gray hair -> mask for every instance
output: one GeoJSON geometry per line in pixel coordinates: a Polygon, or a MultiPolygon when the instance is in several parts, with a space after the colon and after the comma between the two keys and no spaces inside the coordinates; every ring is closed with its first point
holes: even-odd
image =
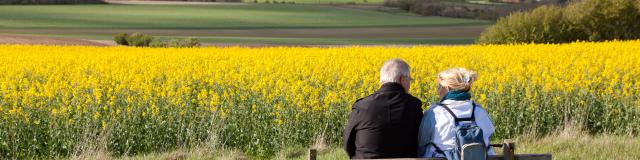
{"type": "Polygon", "coordinates": [[[387,61],[383,64],[383,65],[380,71],[380,83],[382,84],[392,82],[400,83],[400,77],[408,77],[410,72],[410,69],[408,64],[404,61],[400,59],[392,59],[387,61]]]}

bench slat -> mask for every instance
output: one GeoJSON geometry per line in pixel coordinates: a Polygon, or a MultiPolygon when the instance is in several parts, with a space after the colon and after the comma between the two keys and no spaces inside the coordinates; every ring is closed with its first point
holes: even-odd
{"type": "MultiPolygon", "coordinates": [[[[552,155],[550,154],[518,154],[514,155],[515,160],[552,160],[552,155]]],[[[395,158],[393,159],[382,159],[385,160],[447,160],[444,158],[395,158]]],[[[489,155],[488,160],[503,160],[503,156],[501,155],[497,155],[495,156],[490,156],[489,155]]]]}

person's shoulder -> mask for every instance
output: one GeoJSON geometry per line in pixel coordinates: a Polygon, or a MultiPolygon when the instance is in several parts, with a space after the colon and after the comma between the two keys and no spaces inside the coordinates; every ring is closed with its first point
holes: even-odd
{"type": "Polygon", "coordinates": [[[487,114],[487,112],[483,107],[482,105],[476,102],[471,102],[474,103],[475,108],[476,112],[483,113],[483,114],[487,114]]]}
{"type": "Polygon", "coordinates": [[[478,116],[483,117],[485,117],[489,119],[489,121],[493,121],[491,119],[491,117],[487,111],[479,104],[474,102],[475,104],[475,112],[474,114],[477,118],[478,116]]]}
{"type": "Polygon", "coordinates": [[[359,107],[359,105],[362,101],[362,100],[366,98],[367,97],[363,97],[358,99],[353,103],[353,108],[356,108],[358,105],[359,107]]]}
{"type": "Polygon", "coordinates": [[[434,116],[440,116],[438,117],[442,116],[447,115],[447,116],[451,114],[445,109],[445,108],[442,104],[438,103],[432,103],[429,109],[434,116]]]}
{"type": "Polygon", "coordinates": [[[435,112],[436,112],[441,108],[439,104],[435,103],[432,103],[427,110],[424,111],[424,114],[435,114],[435,112]]]}
{"type": "Polygon", "coordinates": [[[369,95],[364,97],[363,97],[356,100],[353,104],[353,108],[361,107],[372,101],[372,96],[374,95],[369,95]]]}
{"type": "Polygon", "coordinates": [[[435,121],[435,119],[438,119],[437,123],[446,123],[450,120],[447,118],[449,114],[440,104],[436,103],[432,103],[428,109],[423,112],[424,118],[422,119],[431,119],[435,121]]]}
{"type": "Polygon", "coordinates": [[[421,107],[423,103],[421,100],[414,96],[410,94],[406,94],[408,95],[408,100],[414,103],[416,103],[420,105],[421,107]]]}
{"type": "Polygon", "coordinates": [[[474,107],[482,108],[483,106],[483,105],[475,101],[471,101],[472,104],[476,106],[474,107]]]}

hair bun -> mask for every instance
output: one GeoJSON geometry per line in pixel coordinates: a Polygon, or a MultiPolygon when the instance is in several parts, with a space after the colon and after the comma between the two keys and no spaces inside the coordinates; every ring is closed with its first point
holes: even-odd
{"type": "Polygon", "coordinates": [[[467,91],[471,89],[471,86],[473,82],[477,79],[477,75],[474,71],[468,70],[464,68],[452,68],[447,70],[443,71],[438,74],[438,81],[439,79],[441,85],[449,87],[452,90],[456,90],[467,91]]]}

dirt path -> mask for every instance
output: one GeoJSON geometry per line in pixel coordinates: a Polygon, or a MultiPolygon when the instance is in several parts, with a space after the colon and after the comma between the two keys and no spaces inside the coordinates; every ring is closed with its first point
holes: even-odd
{"type": "Polygon", "coordinates": [[[303,38],[448,38],[471,37],[477,37],[485,28],[485,26],[460,26],[458,27],[389,27],[367,28],[351,28],[295,29],[0,29],[0,33],[26,34],[49,35],[93,35],[112,36],[118,33],[125,32],[125,33],[140,32],[157,36],[209,36],[246,37],[270,37],[303,38]]]}
{"type": "Polygon", "coordinates": [[[58,38],[38,36],[17,35],[5,34],[0,34],[0,44],[17,44],[40,45],[73,45],[96,46],[110,46],[114,44],[105,42],[100,42],[87,40],[68,38],[58,38]]]}
{"type": "MultiPolygon", "coordinates": [[[[9,44],[36,45],[70,45],[93,46],[113,46],[117,45],[112,41],[108,40],[89,40],[69,38],[57,38],[42,36],[16,35],[0,34],[0,45],[9,44]]],[[[229,47],[233,47],[238,46],[254,48],[267,47],[289,46],[292,47],[319,47],[323,48],[336,47],[341,47],[352,46],[350,45],[320,45],[290,44],[279,44],[257,43],[252,43],[248,44],[244,43],[202,43],[201,46],[229,47]]],[[[367,45],[370,46],[378,46],[401,47],[405,47],[416,46],[414,45],[367,45]]]]}

